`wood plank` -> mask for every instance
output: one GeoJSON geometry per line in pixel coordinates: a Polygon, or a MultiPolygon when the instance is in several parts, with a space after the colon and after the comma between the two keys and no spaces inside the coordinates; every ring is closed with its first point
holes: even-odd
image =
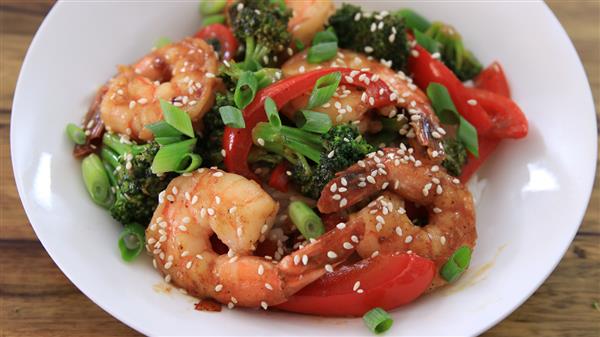
{"type": "Polygon", "coordinates": [[[2,336],[104,336],[139,336],[138,333],[121,323],[105,312],[86,297],[61,273],[38,242],[6,241],[0,241],[0,265],[3,270],[0,274],[0,328],[2,336]]]}

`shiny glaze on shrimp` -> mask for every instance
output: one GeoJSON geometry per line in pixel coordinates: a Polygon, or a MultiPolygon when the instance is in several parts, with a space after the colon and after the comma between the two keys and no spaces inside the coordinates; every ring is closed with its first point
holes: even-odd
{"type": "Polygon", "coordinates": [[[338,237],[338,233],[329,233],[321,237],[318,242],[305,246],[277,262],[264,257],[252,256],[258,242],[264,239],[271,227],[279,205],[255,182],[240,176],[214,169],[201,169],[192,174],[175,178],[160,196],[159,204],[146,231],[147,248],[154,256],[153,264],[165,277],[165,281],[170,282],[183,289],[189,294],[198,297],[210,297],[229,306],[261,307],[265,308],[284,302],[287,298],[324,274],[327,269],[339,263],[352,253],[339,246],[334,259],[326,255],[332,240],[338,237]],[[226,255],[220,255],[213,251],[210,240],[213,233],[230,249],[226,255]]]}
{"type": "Polygon", "coordinates": [[[197,38],[188,37],[179,42],[167,45],[150,53],[131,66],[120,66],[118,74],[109,81],[107,91],[102,100],[100,107],[101,117],[107,128],[114,132],[128,135],[135,139],[148,140],[152,139],[152,133],[144,126],[160,121],[162,117],[159,99],[170,102],[186,111],[194,122],[199,121],[214,102],[214,93],[217,82],[215,75],[218,70],[218,60],[211,46],[202,40],[197,38]]]}
{"type": "MultiPolygon", "coordinates": [[[[379,109],[378,113],[382,116],[403,118],[398,113],[398,108],[404,108],[410,114],[410,121],[405,129],[401,129],[400,132],[410,138],[416,138],[419,144],[427,148],[430,158],[435,162],[442,162],[444,151],[441,139],[446,131],[440,127],[438,119],[434,112],[426,95],[417,87],[413,84],[411,79],[402,72],[395,72],[388,66],[376,60],[370,60],[365,55],[347,50],[340,49],[336,58],[317,64],[307,63],[307,51],[300,52],[288,60],[282,67],[283,76],[287,77],[317,69],[341,67],[369,71],[385,81],[396,96],[396,105],[379,109]],[[408,129],[409,124],[412,129],[408,129]]],[[[334,121],[339,119],[340,114],[346,121],[349,117],[343,117],[348,110],[345,106],[350,106],[355,113],[350,117],[362,118],[368,109],[364,101],[356,98],[361,98],[361,91],[355,90],[345,97],[334,97],[328,102],[329,106],[335,106],[338,100],[340,108],[334,110],[318,107],[313,110],[329,113],[334,121]]],[[[294,106],[300,106],[308,98],[300,97],[290,104],[294,106]]]]}
{"type": "Polygon", "coordinates": [[[327,22],[328,18],[335,12],[335,5],[329,0],[285,0],[286,4],[292,11],[292,16],[288,24],[288,30],[292,35],[292,41],[299,40],[306,46],[310,45],[316,33],[322,31],[327,22]]]}
{"type": "MultiPolygon", "coordinates": [[[[371,154],[346,170],[338,173],[334,179],[324,188],[318,203],[319,210],[324,213],[333,213],[354,205],[384,191],[384,193],[364,208],[350,217],[347,226],[365,228],[356,250],[364,258],[376,253],[387,254],[410,251],[433,260],[438,270],[445,264],[452,253],[461,246],[474,247],[477,236],[474,205],[470,192],[459,180],[449,175],[437,165],[424,164],[412,156],[410,149],[402,148],[387,148],[371,154]],[[404,208],[404,200],[423,206],[428,210],[428,224],[423,227],[415,226],[408,217],[404,208]]],[[[438,275],[434,280],[431,289],[446,283],[438,275]]]]}

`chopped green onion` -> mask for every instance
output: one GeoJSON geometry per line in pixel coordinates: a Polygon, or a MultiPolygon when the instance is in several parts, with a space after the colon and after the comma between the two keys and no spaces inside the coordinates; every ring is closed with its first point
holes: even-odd
{"type": "Polygon", "coordinates": [[[203,17],[202,21],[202,25],[205,26],[207,26],[213,24],[221,24],[225,23],[225,16],[222,14],[214,14],[216,15],[211,15],[203,17]]]}
{"type": "Polygon", "coordinates": [[[103,146],[100,152],[100,155],[103,161],[111,165],[113,170],[120,165],[119,161],[119,157],[118,154],[113,151],[109,148],[105,146],[103,146]]]}
{"type": "Polygon", "coordinates": [[[297,50],[299,51],[303,51],[305,47],[302,41],[298,39],[295,39],[294,42],[297,50]]]}
{"type": "Polygon", "coordinates": [[[266,87],[276,82],[282,78],[282,70],[275,68],[264,68],[259,70],[254,73],[257,78],[258,82],[258,90],[266,87]]]}
{"type": "Polygon", "coordinates": [[[335,92],[338,87],[341,80],[341,72],[334,72],[323,76],[318,79],[315,84],[312,91],[306,107],[307,109],[311,109],[315,107],[320,106],[324,104],[329,101],[335,92]]]}
{"type": "Polygon", "coordinates": [[[438,53],[440,52],[442,45],[437,41],[425,34],[417,30],[412,31],[414,32],[415,39],[419,45],[420,45],[424,48],[430,53],[432,54],[437,52],[438,53]]]}
{"type": "Polygon", "coordinates": [[[260,122],[253,128],[252,133],[253,143],[258,146],[263,148],[270,152],[283,156],[290,162],[296,162],[297,157],[291,154],[287,149],[290,149],[307,157],[316,163],[320,163],[321,146],[322,148],[320,135],[304,131],[296,128],[285,126],[278,128],[273,127],[270,123],[260,122]]]}
{"type": "Polygon", "coordinates": [[[112,165],[105,161],[102,162],[107,174],[108,175],[111,186],[111,190],[114,191],[113,188],[118,188],[116,179],[114,173],[114,168],[112,165]]]}
{"type": "Polygon", "coordinates": [[[234,102],[238,108],[243,109],[252,102],[255,96],[258,89],[258,85],[256,77],[253,72],[248,71],[243,72],[238,81],[234,93],[234,102]]]}
{"type": "Polygon", "coordinates": [[[181,159],[178,165],[178,169],[174,172],[181,173],[187,173],[192,171],[198,168],[202,163],[202,158],[200,155],[193,153],[186,153],[181,159]]]}
{"type": "Polygon", "coordinates": [[[419,14],[414,11],[410,9],[402,9],[394,14],[403,18],[406,25],[414,31],[416,30],[424,32],[431,26],[430,22],[419,14]]]}
{"type": "Polygon", "coordinates": [[[328,43],[323,43],[315,45],[309,48],[307,58],[308,63],[315,64],[323,62],[329,60],[333,58],[337,55],[338,47],[337,42],[326,42],[328,43]]]}
{"type": "Polygon", "coordinates": [[[82,145],[86,143],[86,137],[85,132],[81,128],[76,125],[72,123],[69,123],[66,128],[67,136],[68,134],[69,139],[75,143],[75,144],[82,145]]]}
{"type": "Polygon", "coordinates": [[[166,37],[162,36],[164,37],[160,37],[154,44],[155,48],[161,48],[172,43],[172,41],[170,38],[166,37]]]}
{"type": "Polygon", "coordinates": [[[289,204],[288,213],[291,220],[296,227],[306,239],[317,238],[325,233],[325,228],[321,219],[307,204],[301,201],[294,201],[289,204]]]}
{"type": "Polygon", "coordinates": [[[478,137],[477,130],[465,119],[459,114],[446,87],[439,83],[431,82],[427,88],[427,94],[436,113],[442,123],[458,125],[457,139],[465,145],[466,149],[476,157],[478,157],[478,137]]]}
{"type": "Polygon", "coordinates": [[[183,159],[194,149],[197,139],[191,139],[167,145],[161,146],[154,158],[152,164],[151,169],[154,174],[169,172],[173,172],[181,169],[180,165],[183,159]]]}
{"type": "Polygon", "coordinates": [[[380,334],[390,329],[393,324],[393,320],[387,312],[381,308],[378,307],[371,310],[363,315],[363,321],[370,331],[376,334],[380,334]]]}
{"type": "Polygon", "coordinates": [[[164,117],[165,121],[174,128],[185,135],[193,138],[195,136],[190,117],[185,111],[161,99],[160,104],[164,117]]]}
{"type": "Polygon", "coordinates": [[[444,265],[440,271],[440,275],[449,283],[453,282],[461,276],[468,267],[470,263],[472,250],[466,246],[462,246],[456,250],[449,259],[444,265]]]}
{"type": "Polygon", "coordinates": [[[287,6],[284,0],[270,0],[270,3],[273,4],[278,5],[281,10],[287,10],[287,6]]]}
{"type": "Polygon", "coordinates": [[[269,97],[268,96],[265,100],[264,104],[265,112],[271,125],[276,128],[281,128],[282,124],[277,108],[276,103],[269,97]]]}
{"type": "Polygon", "coordinates": [[[307,110],[301,110],[295,115],[295,119],[296,125],[304,131],[313,132],[320,134],[324,134],[332,127],[332,123],[331,119],[328,114],[324,113],[307,110]]]}
{"type": "Polygon", "coordinates": [[[333,29],[331,27],[323,31],[318,32],[315,36],[312,41],[312,45],[314,46],[323,43],[334,42],[338,42],[338,39],[336,34],[333,29]]]}
{"type": "Polygon", "coordinates": [[[225,0],[203,0],[200,4],[199,10],[201,15],[210,15],[220,13],[225,9],[227,1],[225,0]]]}
{"type": "Polygon", "coordinates": [[[144,126],[149,129],[153,133],[155,137],[179,137],[183,134],[178,130],[165,121],[163,120],[158,122],[144,126]]]}
{"type": "Polygon", "coordinates": [[[102,162],[99,156],[93,153],[82,160],[81,167],[84,183],[90,196],[95,203],[103,207],[108,208],[111,204],[113,200],[111,186],[108,175],[102,162]]]}
{"type": "Polygon", "coordinates": [[[155,139],[154,139],[158,144],[162,145],[166,145],[178,142],[183,140],[183,137],[181,136],[168,136],[166,137],[155,137],[155,139]]]}
{"type": "Polygon", "coordinates": [[[224,106],[219,108],[219,113],[224,124],[231,127],[236,128],[245,128],[245,122],[241,111],[235,107],[231,106],[224,106]]]}
{"type": "Polygon", "coordinates": [[[118,246],[121,253],[121,256],[124,261],[130,262],[140,254],[143,249],[145,242],[145,231],[144,227],[136,223],[125,225],[123,230],[119,236],[118,242],[118,246]]]}

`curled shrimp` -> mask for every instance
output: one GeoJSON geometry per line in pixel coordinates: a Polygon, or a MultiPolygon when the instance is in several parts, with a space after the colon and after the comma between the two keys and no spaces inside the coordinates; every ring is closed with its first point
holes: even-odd
{"type": "Polygon", "coordinates": [[[315,242],[286,256],[279,262],[252,255],[257,245],[271,228],[279,206],[256,182],[237,175],[214,169],[201,169],[191,175],[176,177],[159,197],[159,204],[146,231],[146,247],[154,257],[153,264],[165,277],[165,281],[171,282],[191,295],[202,298],[209,297],[229,306],[262,307],[266,310],[268,306],[282,303],[302,288],[320,277],[329,269],[340,263],[351,254],[349,250],[328,248],[333,240],[338,240],[338,233],[328,233],[315,242]],[[228,254],[220,255],[213,251],[210,240],[214,233],[229,249],[228,254]]]}
{"type": "Polygon", "coordinates": [[[322,30],[326,24],[328,19],[335,11],[335,5],[329,0],[285,0],[286,4],[292,11],[292,16],[288,24],[288,30],[292,35],[292,41],[298,40],[302,42],[305,46],[309,46],[316,33],[322,30]]]}
{"type": "MultiPolygon", "coordinates": [[[[324,188],[317,205],[322,213],[333,213],[357,204],[383,191],[383,194],[359,211],[351,216],[347,227],[360,228],[362,236],[356,250],[363,258],[377,254],[388,254],[411,251],[416,254],[433,260],[438,270],[444,265],[455,250],[462,246],[473,248],[477,237],[474,206],[471,194],[459,180],[449,175],[437,165],[422,164],[412,156],[410,149],[402,148],[387,148],[370,154],[363,160],[340,173],[324,188]],[[404,205],[404,200],[423,206],[428,210],[428,223],[423,227],[415,226],[408,217],[404,205]]],[[[438,275],[433,282],[431,288],[446,284],[438,275]]]]}
{"type": "Polygon", "coordinates": [[[135,139],[148,140],[152,139],[152,133],[145,126],[159,121],[163,118],[159,100],[160,98],[184,109],[194,122],[199,121],[205,112],[209,110],[214,101],[214,90],[218,83],[215,75],[218,70],[218,60],[211,46],[202,40],[197,38],[188,37],[179,42],[167,45],[150,53],[131,66],[120,66],[118,74],[109,81],[107,91],[102,100],[100,107],[101,118],[108,129],[114,132],[128,135],[135,139]]]}
{"type": "MultiPolygon", "coordinates": [[[[342,67],[368,71],[373,73],[386,82],[396,97],[395,105],[382,108],[377,111],[380,115],[391,118],[395,117],[403,119],[403,115],[398,114],[398,108],[404,109],[410,116],[410,121],[400,133],[412,139],[416,139],[417,143],[426,148],[430,158],[434,162],[442,162],[444,155],[444,150],[441,140],[446,133],[444,129],[440,127],[439,121],[426,95],[417,86],[413,84],[411,79],[402,72],[394,72],[388,65],[376,60],[371,60],[365,55],[347,50],[340,49],[336,58],[317,64],[307,62],[307,51],[300,52],[289,59],[282,67],[284,78],[316,69],[342,67]]],[[[333,121],[347,121],[353,117],[357,123],[362,123],[362,118],[366,117],[368,108],[360,91],[356,90],[345,96],[333,97],[325,106],[339,107],[335,109],[317,106],[316,111],[328,113],[333,121]],[[347,105],[355,112],[347,116],[347,105]]],[[[299,106],[306,101],[307,97],[302,96],[291,102],[292,106],[299,106]]]]}

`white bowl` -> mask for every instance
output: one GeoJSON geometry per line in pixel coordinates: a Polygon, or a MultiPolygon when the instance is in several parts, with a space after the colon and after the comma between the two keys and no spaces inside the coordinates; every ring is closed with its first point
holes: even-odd
{"type": "MultiPolygon", "coordinates": [[[[159,36],[178,39],[195,32],[200,24],[196,1],[162,3],[58,2],[35,35],[23,65],[14,98],[11,135],[12,160],[17,186],[28,216],[40,240],[58,266],[81,291],[109,313],[140,332],[151,335],[362,335],[369,334],[360,319],[330,319],[255,310],[226,310],[217,314],[193,310],[193,299],[176,292],[166,294],[155,289],[162,279],[145,256],[130,264],[121,261],[116,242],[121,227],[104,211],[90,201],[83,186],[78,162],[71,157],[71,145],[64,133],[66,123],[80,120],[97,88],[115,73],[117,64],[130,63],[147,52],[159,36]]],[[[417,2],[408,4],[431,19],[438,19],[455,25],[464,37],[466,43],[485,64],[498,59],[505,68],[515,98],[530,120],[530,135],[522,141],[505,141],[479,174],[486,182],[478,197],[478,224],[479,238],[470,269],[458,283],[392,312],[396,322],[389,334],[424,335],[474,335],[482,332],[501,320],[528,298],[555,268],[575,234],[586,208],[593,182],[597,151],[595,113],[588,82],[575,50],[556,18],[543,3],[496,3],[417,2]]],[[[390,2],[370,2],[365,6],[371,9],[396,9],[401,5],[390,2]]]]}

